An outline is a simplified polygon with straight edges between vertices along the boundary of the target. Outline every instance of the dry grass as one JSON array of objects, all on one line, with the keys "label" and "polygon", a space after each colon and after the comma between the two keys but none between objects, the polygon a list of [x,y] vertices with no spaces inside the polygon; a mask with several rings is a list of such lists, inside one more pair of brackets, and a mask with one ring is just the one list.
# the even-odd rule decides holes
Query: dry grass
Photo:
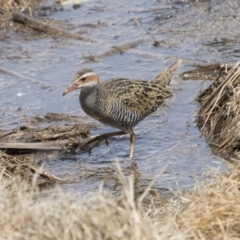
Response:
[{"label": "dry grass", "polygon": [[32,11],[38,3],[37,4],[38,0],[0,0],[0,27],[1,25],[0,34],[0,39],[2,40],[6,38],[7,34],[7,30],[11,29],[13,28],[11,22],[12,24],[12,12],[17,11],[25,11],[32,12]]},{"label": "dry grass", "polygon": [[37,187],[33,187],[31,191],[26,191],[27,186],[23,182],[13,181],[10,188],[5,188],[5,179],[1,177],[0,212],[0,239],[86,239],[90,240],[103,239],[132,239],[136,240],[141,239],[240,239],[240,194],[239,190],[240,184],[240,168],[236,167],[230,174],[215,173],[214,179],[207,183],[199,183],[193,191],[184,194],[180,192],[176,193],[168,199],[164,201],[158,201],[153,197],[146,201],[143,194],[140,198],[135,199],[133,186],[134,180],[132,176],[128,177],[124,177],[119,169],[119,179],[123,187],[121,193],[116,197],[102,193],[97,193],[86,196],[80,200],[73,197],[62,194],[60,190],[55,189],[52,196],[43,197]]},{"label": "dry grass", "polygon": [[21,12],[23,11],[29,13],[31,16],[35,9],[39,8],[41,0],[0,0],[0,22],[1,28],[0,35],[0,39],[4,39],[6,33],[3,31],[6,30],[13,29],[12,24],[12,14],[14,11]]},{"label": "dry grass", "polygon": [[2,214],[0,216],[0,238],[5,239],[95,239],[157,239],[157,231],[151,223],[150,219],[144,217],[144,213],[141,206],[135,203],[133,191],[133,177],[125,178],[120,174],[120,180],[124,187],[121,195],[115,198],[101,194],[96,194],[90,195],[82,200],[77,200],[72,197],[67,198],[63,196],[56,198],[56,193],[49,197],[45,198],[41,197],[37,198],[39,194],[36,187],[34,191],[26,192],[24,186],[21,186],[16,182],[10,190],[2,189],[3,194],[0,195],[0,210]]},{"label": "dry grass", "polygon": [[1,10],[0,12],[4,11],[5,12],[11,12],[15,10],[24,10],[30,7],[31,7],[34,2],[38,2],[38,0],[0,0],[0,10]]},{"label": "dry grass", "polygon": [[31,161],[32,160],[27,157],[23,157],[21,158],[12,156],[7,154],[1,150],[0,151],[0,169],[1,177],[5,179],[5,181],[2,181],[3,185],[6,186],[16,181],[28,183],[29,188],[34,180],[36,186],[43,186],[47,184],[52,184],[56,182],[61,182],[62,180],[38,167],[35,162]]},{"label": "dry grass", "polygon": [[[187,194],[183,197],[181,197],[182,202],[181,205],[181,210],[171,219],[176,229],[184,238],[199,239],[240,239],[240,194],[239,190],[240,184],[240,170],[238,166],[231,174],[218,174],[214,182],[207,184],[199,184],[195,191]],[[174,238],[177,233],[171,234]]]},{"label": "dry grass", "polygon": [[240,125],[240,70],[240,62],[239,62],[231,69],[226,77],[219,77],[205,92],[200,95],[201,107],[199,112],[198,121],[198,125],[205,136],[214,149],[215,153],[219,154],[224,157],[234,160],[239,160],[240,156],[240,133],[239,129]]}]

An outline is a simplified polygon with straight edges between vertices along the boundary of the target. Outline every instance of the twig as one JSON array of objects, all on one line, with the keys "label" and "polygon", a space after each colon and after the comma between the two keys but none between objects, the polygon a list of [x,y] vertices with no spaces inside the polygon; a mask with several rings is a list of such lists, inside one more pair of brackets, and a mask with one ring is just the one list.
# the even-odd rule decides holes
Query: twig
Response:
[{"label": "twig", "polygon": [[127,43],[120,46],[114,46],[109,50],[107,51],[102,53],[95,56],[91,56],[87,57],[87,59],[80,63],[75,64],[77,65],[80,64],[84,64],[89,62],[92,61],[98,61],[100,59],[105,58],[112,55],[120,53],[121,55],[125,51],[129,49],[139,45],[139,44],[143,43],[144,40],[143,39],[141,40],[136,40],[132,42]]},{"label": "twig", "polygon": [[13,131],[8,132],[0,136],[0,138],[3,138],[10,135],[17,132],[15,131],[17,130],[13,130]]},{"label": "twig", "polygon": [[167,4],[169,5],[159,6],[155,7],[142,10],[133,11],[136,12],[141,13],[155,11],[160,11],[168,9],[172,9],[173,8],[172,4]]},{"label": "twig", "polygon": [[[39,150],[62,150],[62,148],[59,144],[59,143],[46,142],[42,143],[41,142],[35,143],[2,143],[1,141],[0,145],[0,149],[22,149]],[[67,140],[64,142],[67,143]],[[61,143],[65,141],[63,139],[63,141]]]},{"label": "twig", "polygon": [[31,78],[29,78],[17,73],[5,68],[1,67],[0,68],[0,72],[2,72],[2,73],[16,77],[29,82],[40,85],[45,89],[49,88],[49,86],[42,84],[42,83],[35,80]]},{"label": "twig", "polygon": [[[65,181],[41,169],[33,164],[26,157],[23,161],[17,157],[12,157],[14,156],[9,155],[2,151],[0,151],[0,160],[1,158],[0,165],[0,170],[1,172],[4,168],[4,172],[3,174],[8,176],[9,177],[13,178],[20,174],[20,175],[29,178],[27,179],[31,179],[33,178],[33,174],[31,173],[35,172],[39,174],[41,176],[47,178],[52,181],[57,181],[61,182]],[[38,180],[38,183],[40,183],[40,180]]]},{"label": "twig", "polygon": [[57,113],[49,112],[43,117],[46,119],[49,121],[49,120],[52,121],[61,121],[65,120],[78,122],[81,118],[81,117],[77,115],[73,115],[61,113]]},{"label": "twig", "polygon": [[84,37],[81,36],[77,34],[71,33],[61,28],[53,27],[55,26],[47,25],[46,23],[23,14],[18,12],[13,12],[12,17],[13,21],[21,23],[26,25],[31,28],[38,30],[38,31],[46,33],[53,36],[63,37],[76,39],[80,40],[94,42],[88,38]]},{"label": "twig", "polygon": [[14,76],[24,80],[30,81],[34,83],[40,84],[41,83],[34,80],[35,79],[28,78],[22,75],[7,69],[2,67],[0,67],[0,72],[5,73],[5,74]]},{"label": "twig", "polygon": [[29,167],[34,171],[40,175],[49,179],[53,181],[53,180],[56,181],[62,182],[63,180],[43,170],[35,166],[31,165]]}]

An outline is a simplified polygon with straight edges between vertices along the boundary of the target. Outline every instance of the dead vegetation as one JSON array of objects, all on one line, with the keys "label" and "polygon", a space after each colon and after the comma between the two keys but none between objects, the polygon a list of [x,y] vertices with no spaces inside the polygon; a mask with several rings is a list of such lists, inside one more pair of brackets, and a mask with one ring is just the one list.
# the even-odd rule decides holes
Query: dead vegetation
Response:
[{"label": "dead vegetation", "polygon": [[198,114],[198,125],[201,131],[206,137],[209,143],[213,148],[215,153],[232,160],[239,160],[240,143],[240,133],[239,129],[240,115],[240,72],[239,68],[240,64],[239,62],[228,72],[227,76],[220,75],[204,92],[199,95],[198,99],[201,103],[201,107]]},{"label": "dead vegetation", "polygon": [[[219,63],[216,63],[212,64],[202,65],[201,68],[199,68],[185,72],[181,74],[180,75],[183,80],[187,80],[191,79],[198,80],[216,80],[220,78],[223,74],[227,74],[225,73],[230,70],[230,67],[222,65]],[[205,92],[204,94],[206,94]]]},{"label": "dead vegetation", "polygon": [[[73,150],[77,147],[85,142],[85,140],[89,140],[90,134],[90,129],[96,129],[96,124],[84,123],[80,117],[72,115],[66,114],[48,113],[44,116],[36,116],[33,118],[25,118],[30,123],[37,126],[33,127],[28,125],[23,125],[19,127],[8,132],[5,132],[0,135],[0,149],[6,149],[4,150],[15,149],[48,150]],[[45,127],[39,127],[42,123]]]},{"label": "dead vegetation", "polygon": [[[19,185],[16,181],[9,190],[3,189],[4,193],[0,197],[0,208],[5,213],[0,216],[0,227],[1,229],[0,238],[9,239],[29,239],[33,238],[40,239],[129,239],[157,239],[157,233],[148,217],[143,217],[148,213],[144,213],[140,203],[136,205],[133,192],[133,177],[125,178],[119,170],[119,179],[123,187],[122,193],[118,197],[114,198],[105,194],[92,194],[79,201],[73,197],[68,196],[68,200],[56,190],[52,197],[42,198],[36,187],[33,191],[28,192],[24,191],[24,185],[19,190]],[[59,196],[56,201],[56,194]],[[37,199],[32,202],[33,198]]]},{"label": "dead vegetation", "polygon": [[37,166],[35,162],[31,161],[31,159],[27,158],[20,158],[9,155],[2,151],[0,151],[0,166],[1,178],[3,178],[7,181],[3,181],[5,185],[8,180],[9,184],[15,180],[22,182],[28,183],[30,185],[27,187],[31,186],[32,182],[35,181],[35,185],[42,186],[46,184],[51,184],[57,182],[61,182],[62,180],[55,176],[45,171],[41,168]]},{"label": "dead vegetation", "polygon": [[84,139],[89,137],[89,129],[85,125],[77,124],[72,125],[51,125],[47,127],[41,128],[31,128],[26,126],[22,126],[0,136],[0,149],[21,149],[44,150],[71,150],[75,148],[80,144],[84,144]]},{"label": "dead vegetation", "polygon": [[47,24],[47,23],[21,13],[17,12],[13,12],[12,16],[12,20],[15,22],[24,24],[24,25],[37,30],[40,32],[45,33],[54,37],[62,37],[71,38],[79,40],[88,41],[92,42],[93,41],[88,38],[81,36],[78,34],[71,33],[67,31],[62,28],[57,27],[52,25],[53,24]]},{"label": "dead vegetation", "polygon": [[[182,239],[238,239],[240,236],[239,226],[240,208],[239,210],[240,203],[239,199],[240,169],[238,165],[232,173],[222,174],[217,173],[213,182],[209,183],[199,183],[194,191],[181,196],[180,198],[181,202],[180,207],[177,211],[176,209],[171,213],[174,217],[168,220],[174,224],[176,231],[175,233],[170,233],[169,236],[176,237],[172,239],[177,239],[176,236],[182,236]],[[163,228],[163,232],[167,230]],[[168,231],[171,231],[170,227]]]},{"label": "dead vegetation", "polygon": [[31,8],[35,5],[37,5],[39,1],[23,0],[0,0],[0,12],[2,13],[11,12],[15,10],[22,10]]},{"label": "dead vegetation", "polygon": [[[63,182],[70,181],[61,179],[43,170],[39,164],[39,163],[46,159],[42,157],[39,159],[37,155],[37,151],[41,151],[48,152],[57,151],[56,155],[59,156],[62,152],[69,151],[73,151],[90,138],[89,133],[90,129],[96,128],[96,125],[92,124],[85,124],[82,122],[80,117],[72,115],[53,113],[47,113],[44,117],[38,116],[31,119],[27,119],[28,121],[38,126],[21,126],[8,132],[1,132],[0,139],[0,169],[3,173],[3,177],[10,179],[16,179],[27,182],[31,184],[34,179],[37,185],[41,186],[58,182]],[[85,147],[80,149],[92,147],[85,144]],[[39,127],[42,123],[45,127]],[[48,155],[44,154],[45,158],[47,159]]]},{"label": "dead vegetation", "polygon": [[[35,0],[36,1],[28,0],[0,0],[0,23],[3,30],[8,29],[16,30],[19,34],[19,32],[23,32],[27,36],[26,32],[31,36],[37,35],[35,34],[38,33],[38,37],[43,36],[61,37],[79,40],[93,42],[90,39],[81,35],[83,33],[88,32],[84,30],[77,33],[72,33],[63,28],[63,24],[56,24],[56,21],[50,19],[44,20],[37,19],[36,16],[44,15],[43,12],[53,11],[56,10],[53,6],[51,7],[45,7],[41,1]],[[0,37],[3,38],[5,37],[4,31],[0,31]],[[27,31],[25,29],[26,27]]]},{"label": "dead vegetation", "polygon": [[211,174],[215,175],[214,180],[200,183],[190,192],[177,192],[168,197],[159,195],[152,196],[149,192],[150,188],[146,189],[138,198],[134,194],[134,180],[133,176],[125,177],[118,166],[118,177],[122,187],[121,193],[117,196],[113,196],[103,192],[87,195],[80,200],[72,196],[67,196],[61,193],[61,190],[55,189],[52,195],[43,197],[33,181],[33,187],[30,191],[26,191],[26,184],[17,180],[12,180],[10,185],[5,183],[6,179],[1,177],[0,209],[2,213],[0,217],[0,239],[105,239],[132,239],[136,240],[141,239],[238,239],[240,236],[239,228],[240,198],[239,185],[240,187],[240,167],[235,168],[232,173],[222,174],[216,172]]}]

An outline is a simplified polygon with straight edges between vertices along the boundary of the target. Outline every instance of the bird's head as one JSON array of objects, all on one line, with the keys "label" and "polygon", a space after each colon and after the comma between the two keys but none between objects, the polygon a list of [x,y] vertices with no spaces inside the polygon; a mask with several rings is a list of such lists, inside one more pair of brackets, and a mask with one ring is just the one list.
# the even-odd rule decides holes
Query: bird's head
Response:
[{"label": "bird's head", "polygon": [[95,73],[90,69],[85,69],[78,71],[74,76],[72,82],[68,87],[63,93],[63,96],[73,91],[73,90],[87,88],[97,86],[95,85],[99,84],[99,79],[97,74]]}]

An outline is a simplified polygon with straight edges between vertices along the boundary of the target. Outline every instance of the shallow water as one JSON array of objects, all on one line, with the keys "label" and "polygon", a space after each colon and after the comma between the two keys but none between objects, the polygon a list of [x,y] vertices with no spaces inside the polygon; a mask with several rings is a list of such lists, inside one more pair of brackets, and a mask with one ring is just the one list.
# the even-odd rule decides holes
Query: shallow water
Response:
[{"label": "shallow water", "polygon": [[[219,1],[191,3],[172,3],[175,1],[149,1],[145,0],[135,1],[100,1],[87,1],[77,10],[71,9],[71,4],[64,6],[65,10],[54,13],[49,17],[74,24],[76,28],[70,31],[76,32],[82,29],[81,24],[88,23],[96,24],[100,21],[103,25],[98,28],[87,28],[87,36],[98,43],[91,43],[73,40],[46,38],[27,39],[23,36],[12,33],[11,37],[14,41],[2,41],[1,54],[1,66],[33,79],[28,81],[0,73],[0,92],[1,98],[0,129],[9,129],[26,123],[25,116],[44,115],[48,112],[54,112],[85,115],[79,105],[77,92],[70,94],[63,98],[62,93],[68,85],[76,71],[84,67],[93,68],[99,75],[102,81],[111,78],[122,77],[148,80],[153,78],[160,72],[175,61],[174,57],[205,61],[210,63],[220,61],[221,63],[238,61],[239,55],[239,42],[238,29],[240,17],[238,1]],[[226,169],[224,162],[212,154],[211,150],[199,132],[196,123],[196,114],[199,106],[195,99],[200,90],[204,89],[210,82],[191,81],[182,81],[179,77],[180,73],[192,68],[183,65],[172,80],[172,87],[176,95],[167,101],[166,105],[148,117],[135,128],[137,138],[134,159],[137,166],[133,167],[128,159],[130,146],[129,141],[129,136],[117,137],[112,139],[109,146],[102,144],[93,150],[91,156],[86,153],[49,158],[44,164],[48,171],[61,177],[74,177],[76,182],[63,185],[65,191],[83,192],[97,189],[101,181],[107,177],[106,185],[113,189],[115,182],[112,177],[115,173],[113,163],[118,161],[126,174],[133,171],[140,187],[145,186],[160,170],[165,169],[154,186],[160,189],[192,187],[197,178],[201,178],[203,173],[212,168]],[[145,39],[144,43],[133,50],[83,65],[83,56],[97,54],[107,50],[114,45],[119,45],[137,39]],[[90,132],[94,135],[112,131],[111,127],[100,125],[99,129]],[[162,6],[168,6],[172,7],[156,11],[145,11],[151,8]],[[161,41],[159,47],[152,46],[155,40]],[[88,117],[86,121],[95,122]]]}]

